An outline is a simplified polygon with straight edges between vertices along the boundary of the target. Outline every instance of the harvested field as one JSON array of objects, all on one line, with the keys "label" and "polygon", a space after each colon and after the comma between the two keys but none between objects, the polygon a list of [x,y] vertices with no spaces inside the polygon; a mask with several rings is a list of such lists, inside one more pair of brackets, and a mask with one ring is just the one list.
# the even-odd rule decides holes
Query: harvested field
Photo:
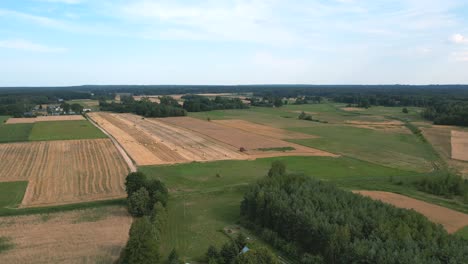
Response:
[{"label": "harvested field", "polygon": [[394,205],[394,206],[407,209],[413,209],[422,214],[432,221],[442,225],[449,233],[453,233],[462,228],[468,225],[468,215],[463,213],[459,212],[443,207],[425,202],[405,196],[398,194],[379,191],[355,191],[355,193],[370,197],[370,198]]},{"label": "harvested field", "polygon": [[132,220],[124,207],[107,207],[106,208],[92,209],[60,213],[0,218],[0,236],[8,237],[14,245],[13,249],[1,253],[0,262],[5,263],[113,263],[118,259],[120,252],[128,240],[128,234]]},{"label": "harvested field", "polygon": [[451,133],[451,148],[452,152],[451,153],[452,159],[460,160],[464,161],[468,161],[468,132],[464,132],[452,130]]},{"label": "harvested field", "polygon": [[94,140],[76,140],[37,142],[0,144],[0,160],[2,160],[0,172],[0,181],[21,181],[28,180],[29,182],[22,204],[23,207],[64,204],[115,198],[125,196],[124,185],[124,180],[129,170],[124,160],[110,139],[96,139]]},{"label": "harvested field", "polygon": [[406,128],[403,122],[394,120],[395,121],[374,122],[362,121],[348,120],[344,122],[346,123],[345,124],[355,127],[376,130],[385,131],[383,132],[400,133],[411,134],[410,130]]},{"label": "harvested field", "polygon": [[232,159],[247,159],[248,157],[231,146],[218,142],[188,130],[170,125],[160,121],[160,119],[151,119],[129,114],[93,113],[88,115],[100,126],[112,135],[127,152],[138,165],[149,165],[181,163],[195,161],[206,161]]},{"label": "harvested field", "polygon": [[[222,125],[218,123],[187,117],[171,117],[169,118],[160,119],[162,122],[188,129],[209,137],[213,139],[235,147],[237,149],[244,148],[247,154],[252,155],[253,158],[263,157],[282,156],[292,155],[301,156],[337,156],[330,153],[315,149],[296,144],[273,138],[269,138],[253,133],[227,126]],[[285,148],[290,146],[296,150],[285,152],[282,151],[266,153],[257,149],[266,148]]]},{"label": "harvested field", "polygon": [[9,118],[6,123],[7,124],[11,124],[30,123],[42,122],[53,121],[68,121],[85,120],[85,118],[81,115],[64,115],[60,116],[41,116],[34,118]]},{"label": "harvested field", "polygon": [[160,101],[159,96],[133,96],[134,100],[139,101],[143,98],[147,98],[152,102],[160,103]]},{"label": "harvested field", "polygon": [[311,135],[303,133],[289,131],[281,129],[249,122],[248,121],[232,119],[233,120],[216,120],[210,121],[226,126],[231,127],[245,131],[277,139],[299,139],[316,138],[316,136]]},{"label": "harvested field", "polygon": [[351,112],[354,111],[361,111],[365,110],[364,108],[352,107],[345,107],[340,109],[342,109],[342,110]]}]

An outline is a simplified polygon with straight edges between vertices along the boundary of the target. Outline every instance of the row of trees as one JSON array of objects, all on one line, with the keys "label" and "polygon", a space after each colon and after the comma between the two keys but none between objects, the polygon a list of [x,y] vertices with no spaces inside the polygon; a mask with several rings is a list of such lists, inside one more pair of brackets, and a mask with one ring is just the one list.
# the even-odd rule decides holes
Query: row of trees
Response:
[{"label": "row of trees", "polygon": [[226,243],[218,250],[216,247],[212,246],[209,247],[206,253],[206,260],[208,264],[279,264],[277,257],[270,251],[264,247],[258,247],[250,249],[243,251],[243,250],[247,245],[247,240],[245,236],[240,233],[234,240]]},{"label": "row of trees", "polygon": [[[145,264],[164,263],[159,252],[162,234],[166,225],[167,217],[167,213],[166,208],[168,200],[168,190],[161,181],[155,179],[149,180],[142,172],[134,172],[127,175],[125,186],[126,186],[128,210],[131,215],[135,217],[129,232],[129,239],[124,250],[122,252],[118,263],[125,264]],[[170,256],[171,264],[180,263],[175,250]]]},{"label": "row of trees", "polygon": [[186,95],[182,97],[185,101],[184,100],[183,108],[189,112],[197,112],[217,110],[230,109],[245,109],[249,107],[241,101],[243,100],[237,98],[228,98],[217,96],[212,100],[207,97],[198,95]]},{"label": "row of trees", "polygon": [[464,179],[460,176],[445,172],[441,172],[441,174],[428,176],[416,182],[418,189],[424,192],[448,198],[458,197],[462,197],[464,202],[468,204],[468,180]]},{"label": "row of trees", "polygon": [[241,205],[242,224],[254,229],[265,239],[303,263],[462,263],[468,259],[468,249],[465,241],[450,235],[440,226],[430,222],[423,216],[413,211],[403,210],[338,188],[330,184],[302,176],[285,174],[284,165],[276,164],[269,175],[250,188],[245,195]]},{"label": "row of trees", "polygon": [[99,103],[100,109],[104,111],[109,111],[121,113],[135,113],[135,114],[147,117],[161,117],[180,116],[184,116],[188,113],[178,105],[174,106],[170,100],[165,100],[160,103],[152,102],[147,98],[143,98],[138,101],[134,100],[132,96],[121,96],[121,103],[101,101]]}]

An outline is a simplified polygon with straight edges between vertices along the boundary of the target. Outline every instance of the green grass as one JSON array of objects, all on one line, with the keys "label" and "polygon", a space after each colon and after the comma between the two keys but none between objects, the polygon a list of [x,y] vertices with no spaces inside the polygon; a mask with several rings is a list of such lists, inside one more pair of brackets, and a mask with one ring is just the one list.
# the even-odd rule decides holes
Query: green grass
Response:
[{"label": "green grass", "polygon": [[317,125],[312,127],[296,128],[290,128],[294,131],[320,136],[319,138],[290,140],[295,143],[344,155],[391,167],[421,172],[427,172],[433,169],[433,162],[438,161],[438,157],[434,152],[429,144],[422,142],[417,136],[410,134],[391,133],[363,128],[359,128],[347,126],[321,125]]},{"label": "green grass", "polygon": [[15,142],[27,141],[34,124],[2,124],[4,123],[0,124],[0,143]]},{"label": "green grass", "polygon": [[459,230],[455,233],[455,235],[460,237],[468,241],[468,226],[465,227]]},{"label": "green grass", "polygon": [[28,140],[34,141],[55,140],[87,139],[106,138],[107,136],[87,120],[82,120],[78,121],[61,121],[39,122],[35,123]]},{"label": "green grass", "polygon": [[1,116],[0,114],[0,126],[4,124],[6,121],[7,120],[11,117],[9,116]]},{"label": "green grass", "polygon": [[0,182],[0,208],[15,208],[21,203],[28,184],[26,181],[19,181],[17,182]]}]

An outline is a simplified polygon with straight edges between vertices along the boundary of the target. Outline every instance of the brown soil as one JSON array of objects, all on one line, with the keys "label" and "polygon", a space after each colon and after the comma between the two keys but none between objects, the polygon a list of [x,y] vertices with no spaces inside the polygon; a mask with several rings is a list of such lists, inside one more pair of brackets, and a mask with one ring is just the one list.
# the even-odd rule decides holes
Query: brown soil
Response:
[{"label": "brown soil", "polygon": [[34,118],[9,118],[6,123],[7,124],[13,124],[28,123],[32,123],[50,121],[68,121],[81,120],[85,120],[85,118],[81,115],[63,115],[61,116],[41,116]]},{"label": "brown soil", "polygon": [[468,225],[468,215],[463,213],[459,212],[443,207],[418,200],[405,196],[393,193],[378,191],[356,191],[354,192],[366,196],[391,204],[397,207],[408,209],[413,209],[422,214],[432,221],[442,225],[449,233],[453,233],[462,228]]},{"label": "brown soil", "polygon": [[[265,137],[260,135],[220,124],[215,122],[208,121],[187,117],[171,117],[169,118],[159,119],[163,122],[191,130],[209,137],[213,139],[235,147],[237,149],[243,148],[247,150],[246,153],[253,157],[276,156],[292,155],[301,156],[336,156],[336,155],[326,152],[277,139]],[[296,150],[286,152],[278,151],[265,152],[257,149],[264,148],[283,148],[286,147],[292,147]]]},{"label": "brown soil", "polygon": [[128,233],[132,220],[124,207],[108,207],[106,208],[92,209],[44,215],[35,215],[0,218],[0,235],[10,238],[15,247],[0,254],[0,263],[113,263],[118,259],[120,252],[128,239]]},{"label": "brown soil", "polygon": [[451,139],[452,159],[460,160],[464,161],[468,161],[468,132],[463,132],[452,130],[451,133]]},{"label": "brown soil", "polygon": [[181,163],[195,161],[207,161],[229,159],[248,159],[248,157],[231,146],[217,142],[211,139],[185,129],[169,125],[156,119],[143,118],[139,116],[130,114],[114,114],[102,113],[93,113],[89,116],[94,120],[117,140],[138,165],[149,165]]},{"label": "brown soil", "polygon": [[130,170],[110,139],[94,139],[92,140],[76,140],[54,141],[0,144],[0,160],[2,160],[0,172],[0,181],[8,181],[29,180],[28,186],[22,202],[23,207],[63,204],[114,198],[125,196],[124,179]]},{"label": "brown soil", "polygon": [[242,120],[213,120],[213,122],[226,126],[231,127],[242,130],[248,132],[258,134],[260,135],[277,139],[298,139],[317,138],[317,136],[296,132],[289,131],[281,129],[263,125],[258,124]]}]

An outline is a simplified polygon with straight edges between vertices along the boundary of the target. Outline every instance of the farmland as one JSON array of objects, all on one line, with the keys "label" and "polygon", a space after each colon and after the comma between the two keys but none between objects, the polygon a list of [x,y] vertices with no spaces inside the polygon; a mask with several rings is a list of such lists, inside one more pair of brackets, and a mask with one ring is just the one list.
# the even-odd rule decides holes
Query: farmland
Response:
[{"label": "farmland", "polygon": [[29,140],[33,141],[56,140],[88,139],[101,138],[106,138],[106,135],[102,133],[99,129],[93,126],[90,122],[86,120],[80,121],[63,121],[39,122],[35,123],[31,132],[29,136]]},{"label": "farmland", "polygon": [[4,161],[0,173],[0,181],[30,181],[22,202],[22,207],[37,206],[80,202],[115,198],[124,196],[124,178],[128,172],[127,166],[113,144],[109,139],[101,139],[97,140],[77,140],[0,144],[0,159]]},{"label": "farmland", "polygon": [[67,212],[25,216],[4,217],[0,218],[0,235],[7,238],[13,247],[1,253],[1,263],[113,263],[118,257],[128,238],[128,231],[132,221],[125,208],[119,207],[105,207],[105,208],[81,210]]},{"label": "farmland", "polygon": [[451,132],[451,142],[452,158],[457,160],[468,161],[468,132],[461,132],[453,130]]},{"label": "farmland", "polygon": [[31,123],[42,122],[63,121],[68,121],[85,120],[83,116],[79,115],[63,115],[59,116],[41,116],[33,118],[9,118],[6,123],[7,124],[16,124]]}]

